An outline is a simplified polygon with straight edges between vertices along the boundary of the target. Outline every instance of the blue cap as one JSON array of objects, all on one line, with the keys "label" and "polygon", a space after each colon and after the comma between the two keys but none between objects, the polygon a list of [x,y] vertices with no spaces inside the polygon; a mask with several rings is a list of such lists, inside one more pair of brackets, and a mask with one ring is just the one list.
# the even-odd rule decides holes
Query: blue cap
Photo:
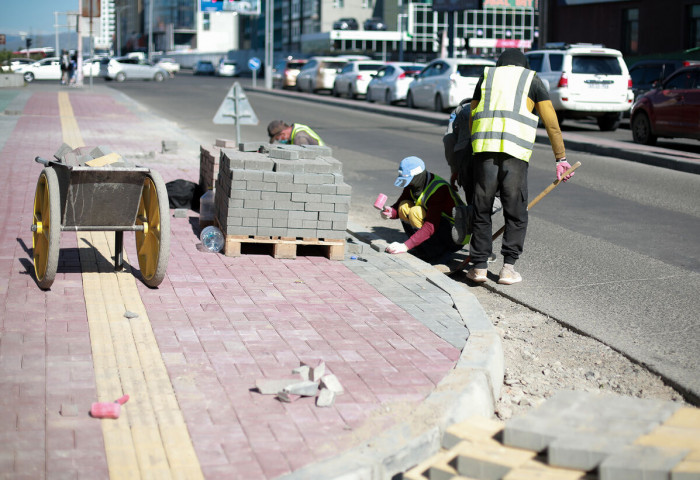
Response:
[{"label": "blue cap", "polygon": [[425,171],[425,165],[422,159],[414,156],[403,158],[400,164],[398,171],[398,176],[394,184],[397,187],[405,187],[410,183],[414,176],[419,174]]}]

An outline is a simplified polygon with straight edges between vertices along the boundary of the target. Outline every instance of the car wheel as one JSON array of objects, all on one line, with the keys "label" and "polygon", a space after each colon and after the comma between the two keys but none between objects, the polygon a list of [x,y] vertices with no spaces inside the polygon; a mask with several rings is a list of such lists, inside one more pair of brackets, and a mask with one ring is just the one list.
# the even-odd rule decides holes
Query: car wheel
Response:
[{"label": "car wheel", "polygon": [[340,97],[340,93],[338,89],[336,84],[335,83],[332,91],[333,92],[331,92],[334,97]]},{"label": "car wheel", "polygon": [[434,104],[434,108],[436,112],[442,112],[444,111],[444,107],[441,95],[437,94],[435,98]]},{"label": "car wheel", "polygon": [[647,145],[656,145],[657,137],[653,135],[649,118],[645,112],[637,112],[631,120],[631,128],[634,142]]},{"label": "car wheel", "polygon": [[417,108],[414,102],[412,92],[409,91],[407,95],[407,99],[406,101],[407,107],[413,109]]},{"label": "car wheel", "polygon": [[28,83],[31,83],[34,79],[34,74],[30,72],[26,72],[23,76],[25,81]]},{"label": "car wheel", "polygon": [[610,114],[598,117],[597,122],[599,127],[601,131],[614,131],[619,127],[621,114],[616,113],[614,114]]},{"label": "car wheel", "polygon": [[116,75],[115,80],[118,82],[124,82],[126,79],[126,75],[122,72],[120,72]]},{"label": "car wheel", "polygon": [[390,88],[385,91],[385,102],[387,105],[391,105],[393,103],[392,101]]},{"label": "car wheel", "polygon": [[154,76],[154,81],[158,82],[162,82],[164,80],[164,76],[161,72],[157,72]]}]

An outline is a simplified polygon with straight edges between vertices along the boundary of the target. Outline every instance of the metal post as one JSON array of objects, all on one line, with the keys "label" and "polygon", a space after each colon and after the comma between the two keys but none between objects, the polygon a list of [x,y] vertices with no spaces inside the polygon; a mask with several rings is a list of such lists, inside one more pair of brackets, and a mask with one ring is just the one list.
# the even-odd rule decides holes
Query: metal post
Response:
[{"label": "metal post", "polygon": [[76,86],[83,86],[82,63],[82,51],[83,47],[82,38],[82,24],[81,20],[82,12],[82,4],[83,0],[79,0],[78,12],[76,16],[78,35],[77,59]]},{"label": "metal post", "polygon": [[240,144],[240,106],[239,99],[240,95],[239,88],[239,84],[235,83],[233,88],[234,100],[234,105],[235,117],[234,117],[236,128],[236,145]]},{"label": "metal post", "polygon": [[265,78],[264,80],[266,89],[272,89],[272,64],[274,61],[274,21],[273,0],[266,0],[265,23],[266,30],[265,35],[265,61],[264,70]]},{"label": "metal post", "polygon": [[148,60],[152,62],[153,42],[153,6],[154,0],[149,0],[149,17],[148,22],[149,20],[148,29]]},{"label": "metal post", "polygon": [[123,268],[123,231],[115,231],[115,253],[114,262],[115,268],[114,266],[115,271],[121,271]]},{"label": "metal post", "polygon": [[89,10],[90,19],[89,24],[89,40],[90,62],[91,62],[90,67],[90,89],[94,88],[93,87],[93,58],[94,54],[93,45],[93,4],[94,4],[93,0],[87,0],[90,1]]},{"label": "metal post", "polygon": [[59,47],[59,31],[58,16],[59,12],[54,12],[55,22],[54,26],[55,28],[55,55],[60,57],[61,53]]},{"label": "metal post", "polygon": [[399,56],[398,60],[403,63],[404,53],[404,24],[403,26],[404,20],[404,15],[403,13],[404,9],[402,0],[398,0],[399,14],[398,19],[399,17],[399,30],[400,34],[399,43]]}]

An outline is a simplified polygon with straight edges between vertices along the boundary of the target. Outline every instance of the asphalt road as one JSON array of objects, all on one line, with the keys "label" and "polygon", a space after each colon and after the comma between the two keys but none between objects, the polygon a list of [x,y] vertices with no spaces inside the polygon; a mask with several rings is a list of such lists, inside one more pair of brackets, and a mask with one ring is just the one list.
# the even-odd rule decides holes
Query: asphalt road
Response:
[{"label": "asphalt road", "polygon": [[[514,300],[546,314],[577,331],[590,335],[660,374],[695,404],[700,404],[700,300],[700,176],[641,164],[611,156],[601,156],[568,150],[569,162],[580,161],[583,165],[572,181],[560,186],[531,211],[525,251],[517,265],[525,280],[521,285],[492,287]],[[392,115],[381,115],[356,109],[367,102],[341,101],[342,106],[310,102],[309,98],[292,98],[250,91],[247,95],[261,123],[257,126],[241,126],[241,140],[266,140],[265,125],[274,118],[311,125],[333,149],[334,156],[343,162],[346,181],[353,187],[351,220],[391,241],[402,238],[398,224],[381,220],[371,204],[379,191],[395,199],[399,192],[392,186],[399,160],[408,155],[417,155],[425,160],[428,168],[444,176],[448,175],[441,139],[444,129],[438,114],[426,115],[424,120],[406,119],[400,108]],[[234,138],[234,126],[213,125],[212,118],[234,80],[247,85],[251,80],[193,77],[185,73],[163,84],[136,82],[111,85],[148,107],[154,113],[176,122],[204,144],[212,144],[216,138]],[[545,188],[554,178],[553,156],[549,147],[537,144],[529,170],[530,199]],[[631,140],[630,131],[623,126],[615,132],[599,132],[593,123],[565,122],[563,130],[589,135],[591,143],[605,139]],[[674,140],[660,144],[681,153],[700,151],[700,142]],[[500,259],[492,268],[492,281],[500,267]],[[498,240],[494,245],[494,253],[501,251]]]}]

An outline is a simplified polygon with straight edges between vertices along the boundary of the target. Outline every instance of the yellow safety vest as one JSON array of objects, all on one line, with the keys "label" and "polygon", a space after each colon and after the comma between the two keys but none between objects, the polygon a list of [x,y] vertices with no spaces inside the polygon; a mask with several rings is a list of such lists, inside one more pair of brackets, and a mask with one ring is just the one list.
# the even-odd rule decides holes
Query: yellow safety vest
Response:
[{"label": "yellow safety vest", "polygon": [[[442,186],[446,186],[456,206],[464,204],[461,198],[454,191],[448,182],[437,175],[433,175],[433,178],[417,198],[416,198],[411,190],[410,194],[415,206],[421,206],[427,209],[427,203],[431,196]],[[449,214],[445,212],[442,212],[442,216],[452,224],[454,224],[454,218]]]},{"label": "yellow safety vest", "polygon": [[302,132],[306,133],[317,141],[319,145],[323,146],[325,144],[318,134],[315,133],[312,129],[305,125],[295,123],[290,137],[290,144],[294,144],[294,139],[297,133]]},{"label": "yellow safety vest", "polygon": [[530,158],[536,135],[538,117],[527,109],[528,92],[536,72],[519,66],[485,67],[481,90],[481,98],[477,107],[472,112],[472,146],[474,152],[503,152],[527,162]]}]

